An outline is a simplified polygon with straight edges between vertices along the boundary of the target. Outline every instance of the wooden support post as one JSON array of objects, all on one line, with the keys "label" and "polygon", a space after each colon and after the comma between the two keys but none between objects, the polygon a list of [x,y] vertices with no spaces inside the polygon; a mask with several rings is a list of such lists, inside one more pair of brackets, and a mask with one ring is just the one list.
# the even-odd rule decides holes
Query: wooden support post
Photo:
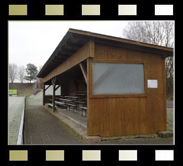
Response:
[{"label": "wooden support post", "polygon": [[87,83],[88,81],[87,88],[87,135],[89,135],[92,128],[93,128],[92,124],[92,120],[90,114],[90,96],[92,93],[92,84],[91,80],[92,76],[91,74],[92,68],[92,60],[93,59],[89,58],[87,60]]},{"label": "wooden support post", "polygon": [[55,108],[55,85],[53,85],[53,96],[52,100],[53,104],[52,102],[53,106],[53,113],[56,109]]},{"label": "wooden support post", "polygon": [[45,84],[43,82],[43,105],[45,105]]},{"label": "wooden support post", "polygon": [[56,109],[55,106],[55,87],[56,81],[56,77],[55,77],[53,78],[52,79],[52,83],[53,89],[52,102],[53,107],[53,111],[54,113]]},{"label": "wooden support post", "polygon": [[87,85],[87,73],[85,68],[81,62],[80,64],[79,64],[84,77],[86,83]]}]

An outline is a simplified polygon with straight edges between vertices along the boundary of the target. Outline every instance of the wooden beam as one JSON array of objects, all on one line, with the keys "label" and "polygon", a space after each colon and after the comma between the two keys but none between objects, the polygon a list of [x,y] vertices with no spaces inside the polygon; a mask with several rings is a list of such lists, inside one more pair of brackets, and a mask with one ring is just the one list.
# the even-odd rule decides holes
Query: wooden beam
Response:
[{"label": "wooden beam", "polygon": [[56,81],[56,77],[53,77],[52,80],[52,85],[55,85]]},{"label": "wooden beam", "polygon": [[70,49],[65,48],[61,48],[61,55],[63,53],[67,55],[69,54],[69,55],[73,53],[73,52],[75,52]]},{"label": "wooden beam", "polygon": [[56,77],[55,77],[53,78],[52,79],[53,92],[52,101],[53,108],[53,112],[55,112],[56,108],[55,107],[55,89]]},{"label": "wooden beam", "polygon": [[83,46],[83,43],[79,43],[79,40],[72,39],[72,41],[67,42],[67,44],[72,45],[73,45],[79,49],[80,48]]},{"label": "wooden beam", "polygon": [[43,105],[45,105],[45,84],[43,82]]},{"label": "wooden beam", "polygon": [[77,34],[73,34],[72,42],[73,41],[77,41],[79,44],[79,40],[81,44],[81,41],[85,43],[89,41],[90,40],[89,37],[87,38],[84,36],[79,35]]},{"label": "wooden beam", "polygon": [[87,85],[87,72],[85,68],[81,62],[80,64],[79,64],[84,77],[86,83]]},{"label": "wooden beam", "polygon": [[74,44],[66,43],[65,42],[64,48],[67,50],[72,49],[70,50],[75,50],[75,51],[79,49],[80,47]]},{"label": "wooden beam", "polygon": [[60,86],[62,85],[57,85],[59,86],[55,87],[55,92]]},{"label": "wooden beam", "polygon": [[81,31],[73,29],[68,30],[72,33],[74,33],[73,36],[75,39],[76,37],[74,36],[79,36],[78,38],[83,38],[81,37],[80,37],[82,34],[84,38],[88,38],[87,37],[98,39],[97,38],[104,41],[105,39],[107,42],[110,41],[120,42],[120,45],[124,45],[122,43],[130,44],[140,46],[149,48],[153,48],[163,50],[169,52],[171,54],[173,54],[173,48],[170,48],[156,45],[144,43],[136,41],[126,39],[122,38],[115,37],[111,36],[103,35],[95,33],[93,33],[85,31]]},{"label": "wooden beam", "polygon": [[53,109],[52,109],[54,113],[56,109],[55,106],[55,85],[53,85],[53,94],[52,99]]},{"label": "wooden beam", "polygon": [[59,56],[59,55],[55,57],[54,56],[54,60],[66,60],[67,58],[63,56]]},{"label": "wooden beam", "polygon": [[56,65],[60,63],[58,60],[53,59],[50,63],[51,65],[55,65],[56,63]]},{"label": "wooden beam", "polygon": [[89,52],[90,46],[90,42],[89,42],[82,47],[70,57],[65,61],[57,67],[51,71],[48,75],[43,78],[43,82],[45,82],[56,76],[61,74],[71,68],[83,61],[89,57],[90,57],[90,50]]},{"label": "wooden beam", "polygon": [[93,126],[92,125],[92,118],[90,114],[90,97],[92,93],[92,79],[91,81],[92,75],[92,58],[88,58],[87,61],[87,83],[88,81],[87,88],[87,133],[88,135],[90,131]]},{"label": "wooden beam", "polygon": [[90,57],[94,57],[95,51],[95,43],[93,39],[92,39],[89,41],[90,45]]},{"label": "wooden beam", "polygon": [[46,87],[45,90],[43,91],[45,91],[52,85],[48,85],[47,89]]},{"label": "wooden beam", "polygon": [[64,56],[69,54],[63,52],[60,50],[56,55],[55,57],[66,57]]}]

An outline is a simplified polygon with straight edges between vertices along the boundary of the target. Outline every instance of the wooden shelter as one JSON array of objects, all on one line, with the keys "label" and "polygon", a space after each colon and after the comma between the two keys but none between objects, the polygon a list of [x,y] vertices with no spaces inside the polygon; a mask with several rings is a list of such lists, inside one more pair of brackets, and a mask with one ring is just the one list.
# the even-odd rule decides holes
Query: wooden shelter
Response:
[{"label": "wooden shelter", "polygon": [[[87,91],[87,135],[91,136],[112,137],[143,134],[153,134],[163,130],[163,131],[167,130],[166,105],[166,81],[165,58],[169,56],[173,56],[173,49],[165,47],[109,36],[83,31],[73,29],[69,29],[68,31],[54,51],[37,76],[43,78],[44,88],[43,92],[45,91],[45,85],[53,85],[54,92],[61,85],[61,94],[63,96],[72,94],[76,91]],[[48,101],[48,97],[43,93],[43,106]],[[53,92],[53,97],[55,96]]]}]

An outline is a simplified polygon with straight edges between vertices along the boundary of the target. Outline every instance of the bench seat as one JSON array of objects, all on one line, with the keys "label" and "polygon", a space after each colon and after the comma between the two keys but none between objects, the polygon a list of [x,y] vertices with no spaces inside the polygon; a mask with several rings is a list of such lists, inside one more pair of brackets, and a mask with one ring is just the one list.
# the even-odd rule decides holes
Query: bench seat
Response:
[{"label": "bench seat", "polygon": [[85,117],[87,116],[87,107],[80,107],[82,111],[82,114],[81,115]]},{"label": "bench seat", "polygon": [[[53,108],[53,104],[50,103],[49,102],[48,107]],[[56,106],[55,104],[55,108],[59,108]]]},{"label": "bench seat", "polygon": [[[74,104],[71,104],[71,103],[66,103],[67,108],[69,108],[70,111],[70,107],[72,107],[73,108],[73,112],[76,112],[77,109],[77,105]],[[68,109],[67,110],[68,110]]]},{"label": "bench seat", "polygon": [[62,102],[55,101],[55,104],[59,106],[66,106],[66,104]]}]

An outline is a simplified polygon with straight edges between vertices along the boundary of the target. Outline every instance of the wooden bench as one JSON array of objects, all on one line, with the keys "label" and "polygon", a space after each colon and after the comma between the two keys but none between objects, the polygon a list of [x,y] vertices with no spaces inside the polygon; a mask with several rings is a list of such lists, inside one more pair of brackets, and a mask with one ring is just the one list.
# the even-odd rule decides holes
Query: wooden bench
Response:
[{"label": "wooden bench", "polygon": [[80,107],[82,111],[82,114],[81,115],[85,117],[86,117],[87,113],[87,107]]},{"label": "wooden bench", "polygon": [[62,102],[55,101],[55,104],[62,107],[66,107],[66,104]]},{"label": "wooden bench", "polygon": [[[53,104],[50,103],[49,102],[48,107],[53,108]],[[57,109],[58,108],[55,104],[55,108]]]},{"label": "wooden bench", "polygon": [[[76,113],[76,110],[77,110],[77,105],[74,104],[71,104],[71,103],[66,103],[67,108],[69,108],[70,111],[70,107],[72,107],[73,108],[73,112]],[[68,109],[67,110],[68,110]]]}]

